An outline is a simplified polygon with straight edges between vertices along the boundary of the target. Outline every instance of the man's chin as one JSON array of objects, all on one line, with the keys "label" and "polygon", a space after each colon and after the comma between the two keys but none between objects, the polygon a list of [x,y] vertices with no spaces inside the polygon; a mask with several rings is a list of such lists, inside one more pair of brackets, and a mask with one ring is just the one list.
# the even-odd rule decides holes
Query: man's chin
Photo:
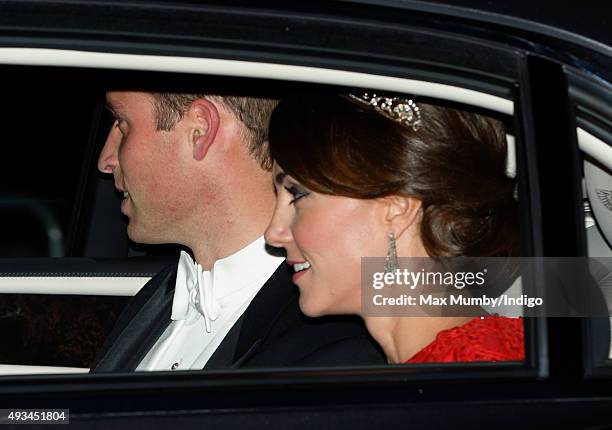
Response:
[{"label": "man's chin", "polygon": [[144,244],[153,244],[160,243],[153,240],[147,233],[137,226],[134,222],[130,221],[127,227],[127,234],[130,240],[137,243]]},{"label": "man's chin", "polygon": [[133,242],[146,245],[155,245],[172,244],[177,243],[175,237],[167,237],[171,234],[164,229],[163,225],[147,223],[146,225],[132,217],[129,220],[127,227],[127,234],[130,240]]}]

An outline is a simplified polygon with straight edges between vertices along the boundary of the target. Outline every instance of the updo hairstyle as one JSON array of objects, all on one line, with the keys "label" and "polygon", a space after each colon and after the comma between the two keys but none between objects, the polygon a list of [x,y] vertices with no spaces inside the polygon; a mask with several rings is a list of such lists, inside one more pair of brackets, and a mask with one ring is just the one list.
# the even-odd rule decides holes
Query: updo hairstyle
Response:
[{"label": "updo hairstyle", "polygon": [[439,106],[417,102],[421,116],[421,125],[416,131],[387,117],[372,107],[343,95],[312,95],[284,99],[272,114],[269,137],[271,156],[285,172],[311,190],[320,193],[362,199],[374,199],[392,195],[411,196],[422,201],[421,239],[429,256],[517,256],[519,251],[517,204],[513,196],[514,180],[506,176],[507,143],[503,124],[489,117]]}]

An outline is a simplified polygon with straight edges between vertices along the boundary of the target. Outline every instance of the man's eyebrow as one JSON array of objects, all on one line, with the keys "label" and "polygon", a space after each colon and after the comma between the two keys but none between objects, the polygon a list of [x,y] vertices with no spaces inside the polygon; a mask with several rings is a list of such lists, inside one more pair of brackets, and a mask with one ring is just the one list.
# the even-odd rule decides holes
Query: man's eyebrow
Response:
[{"label": "man's eyebrow", "polygon": [[122,113],[121,108],[120,106],[115,106],[109,102],[107,101],[105,104],[105,106],[111,113],[115,118],[120,118],[124,116]]},{"label": "man's eyebrow", "polygon": [[279,172],[275,177],[275,183],[279,185],[281,185],[283,181],[283,180],[286,176],[286,173],[284,172]]}]

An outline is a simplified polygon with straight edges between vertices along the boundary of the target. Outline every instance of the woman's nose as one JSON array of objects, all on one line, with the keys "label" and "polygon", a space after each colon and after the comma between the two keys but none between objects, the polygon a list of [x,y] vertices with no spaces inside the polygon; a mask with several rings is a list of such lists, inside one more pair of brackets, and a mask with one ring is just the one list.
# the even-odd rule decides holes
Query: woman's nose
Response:
[{"label": "woman's nose", "polygon": [[272,246],[286,248],[287,244],[291,243],[293,239],[289,228],[284,215],[281,210],[279,210],[278,205],[265,232],[264,236],[267,243]]}]

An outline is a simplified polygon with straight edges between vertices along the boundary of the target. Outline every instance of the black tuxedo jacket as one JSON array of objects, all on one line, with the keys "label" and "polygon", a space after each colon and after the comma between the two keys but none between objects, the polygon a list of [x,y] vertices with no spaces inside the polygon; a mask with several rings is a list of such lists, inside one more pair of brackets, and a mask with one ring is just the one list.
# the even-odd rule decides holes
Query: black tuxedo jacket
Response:
[{"label": "black tuxedo jacket", "polygon": [[[367,332],[360,318],[341,316],[310,318],[304,316],[299,309],[297,288],[291,281],[288,265],[282,263],[255,297],[238,322],[234,325],[206,365],[205,369],[256,367],[309,366],[375,364],[387,363],[383,353]],[[126,372],[135,370],[146,354],[169,325],[176,278],[176,264],[166,268],[148,282],[129,303],[120,316],[98,355],[91,372]]]}]

